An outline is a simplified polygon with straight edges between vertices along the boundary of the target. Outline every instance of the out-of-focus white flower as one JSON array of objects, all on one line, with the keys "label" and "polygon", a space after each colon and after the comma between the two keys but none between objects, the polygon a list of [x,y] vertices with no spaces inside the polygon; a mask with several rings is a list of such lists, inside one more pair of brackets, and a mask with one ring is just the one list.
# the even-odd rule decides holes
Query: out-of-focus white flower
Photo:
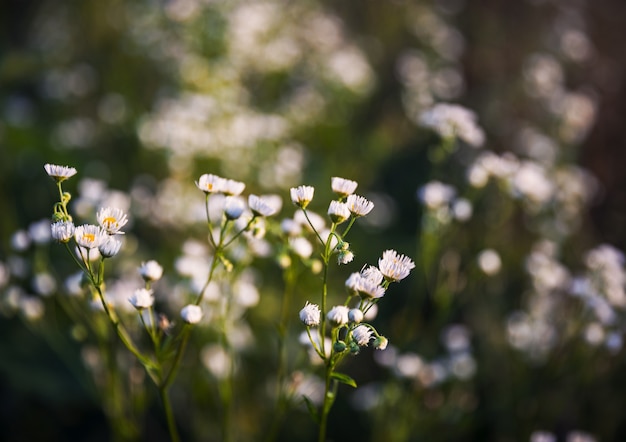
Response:
[{"label": "out-of-focus white flower", "polygon": [[344,284],[350,293],[357,294],[364,299],[374,299],[382,297],[385,293],[385,289],[377,283],[370,279],[363,277],[361,273],[356,272],[351,274]]},{"label": "out-of-focus white flower", "polygon": [[102,227],[94,225],[88,225],[86,224],[76,227],[74,236],[76,241],[79,246],[84,247],[90,249],[98,248],[103,241],[109,237],[106,232]]},{"label": "out-of-focus white flower", "polygon": [[34,276],[33,281],[33,287],[34,291],[42,296],[49,296],[53,294],[56,289],[57,284],[53,276],[50,273],[44,272],[42,273],[38,273]]},{"label": "out-of-focus white flower", "polygon": [[331,309],[327,314],[327,318],[333,327],[337,327],[349,323],[348,313],[350,309],[346,306],[340,305],[341,306],[336,306]]},{"label": "out-of-focus white flower", "polygon": [[139,268],[139,273],[143,279],[147,282],[153,282],[158,280],[162,277],[163,273],[163,268],[157,261],[153,260],[146,261],[148,262],[143,262]]},{"label": "out-of-focus white flower", "polygon": [[149,308],[153,306],[154,300],[153,291],[145,288],[140,288],[135,291],[128,300],[136,309],[140,310]]},{"label": "out-of-focus white flower", "polygon": [[312,255],[313,251],[313,247],[311,243],[305,238],[301,237],[289,238],[289,245],[294,252],[295,253],[302,258],[307,259]]},{"label": "out-of-focus white flower", "polygon": [[290,194],[292,202],[299,207],[303,209],[306,208],[313,198],[315,189],[311,186],[302,185],[295,188],[290,188]]},{"label": "out-of-focus white flower", "polygon": [[192,324],[197,324],[201,319],[203,314],[201,307],[196,305],[191,304],[186,306],[181,309],[181,316],[183,320],[187,323]]},{"label": "out-of-focus white flower", "polygon": [[486,249],[479,253],[478,258],[478,263],[480,268],[485,274],[489,275],[493,275],[498,273],[501,267],[501,260],[499,254],[495,250],[491,249]]},{"label": "out-of-focus white flower", "polygon": [[224,213],[229,220],[235,220],[239,218],[243,213],[245,209],[245,203],[240,197],[236,196],[227,196],[224,201]]},{"label": "out-of-focus white flower", "polygon": [[304,307],[300,310],[299,316],[301,320],[306,326],[310,327],[319,326],[321,313],[318,305],[314,304],[311,304],[307,301]]},{"label": "out-of-focus white flower", "polygon": [[357,308],[353,308],[355,309],[350,309],[348,313],[348,317],[350,322],[359,323],[363,320],[364,316],[363,312],[359,309]]},{"label": "out-of-focus white flower", "polygon": [[128,221],[127,216],[121,209],[117,208],[106,207],[99,210],[97,214],[97,220],[101,227],[110,235],[123,234],[120,230]]},{"label": "out-of-focus white flower", "polygon": [[343,250],[339,252],[337,259],[339,265],[344,265],[349,263],[353,261],[354,257],[354,255],[352,251],[348,250]]},{"label": "out-of-focus white flower", "polygon": [[331,177],[331,185],[332,191],[338,195],[343,198],[354,193],[358,185],[359,184],[355,181],[350,180],[339,177]]},{"label": "out-of-focus white flower", "polygon": [[367,346],[372,336],[372,330],[368,326],[364,325],[359,325],[352,331],[352,335],[355,342],[360,346]]},{"label": "out-of-focus white flower", "polygon": [[452,186],[444,184],[438,181],[431,181],[420,188],[417,193],[417,197],[430,209],[436,209],[449,204],[456,194],[456,190]]},{"label": "out-of-focus white flower", "polygon": [[344,203],[334,200],[330,202],[328,210],[328,214],[332,222],[336,224],[340,224],[347,220],[350,216],[350,212],[348,206]]},{"label": "out-of-focus white flower", "polygon": [[227,377],[231,370],[232,362],[230,357],[221,346],[215,344],[206,346],[201,350],[200,357],[203,364],[212,375],[219,379],[223,379]]},{"label": "out-of-focus white flower", "polygon": [[419,123],[424,126],[432,129],[444,138],[457,137],[474,147],[479,147],[483,145],[485,140],[485,136],[483,130],[478,126],[476,114],[472,111],[459,105],[440,103],[434,106],[430,109],[420,114],[419,119]]},{"label": "out-of-focus white flower", "polygon": [[291,237],[293,237],[301,234],[302,230],[301,224],[290,218],[286,218],[281,221],[281,231]]},{"label": "out-of-focus white flower", "polygon": [[233,196],[237,196],[241,194],[245,188],[245,183],[237,181],[230,179],[224,179],[222,191],[225,195]]},{"label": "out-of-focus white flower", "polygon": [[19,299],[19,307],[21,312],[28,320],[32,321],[36,321],[42,318],[44,314],[45,310],[44,304],[41,299],[33,296],[24,296]]},{"label": "out-of-focus white flower", "polygon": [[294,220],[304,227],[309,231],[316,230],[314,231],[321,232],[325,228],[326,222],[324,218],[320,215],[314,212],[310,211],[306,211],[306,216],[304,211],[299,210],[294,213]]},{"label": "out-of-focus white flower", "polygon": [[108,258],[112,257],[118,254],[121,248],[122,242],[112,237],[109,237],[104,239],[102,243],[98,246],[98,250],[103,257]]},{"label": "out-of-focus white flower", "polygon": [[71,177],[77,173],[77,171],[74,167],[55,165],[49,163],[44,165],[44,168],[48,175],[54,179],[58,183],[63,181]]},{"label": "out-of-focus white flower", "polygon": [[51,232],[52,238],[59,242],[63,243],[67,243],[74,236],[75,228],[74,224],[69,221],[57,221],[51,225]]},{"label": "out-of-focus white flower", "polygon": [[51,235],[50,223],[48,219],[44,219],[39,221],[31,223],[28,227],[28,233],[33,242],[37,244],[45,244],[49,242]]},{"label": "out-of-focus white flower", "polygon": [[530,437],[530,442],[556,442],[556,439],[557,440],[555,435],[549,432],[545,431],[537,430],[532,433]]},{"label": "out-of-focus white flower", "polygon": [[374,203],[361,196],[352,194],[347,197],[346,204],[349,210],[353,216],[358,217],[364,216],[371,212],[374,207]]},{"label": "out-of-focus white flower", "polygon": [[378,267],[386,280],[392,282],[397,282],[407,277],[412,269],[415,268],[415,264],[411,259],[404,255],[399,254],[394,250],[390,250],[383,251],[383,255],[378,262]]},{"label": "out-of-focus white flower", "polygon": [[265,217],[270,216],[276,213],[277,209],[271,205],[262,197],[255,195],[251,194],[248,198],[248,204],[251,210],[255,216],[261,216]]},{"label": "out-of-focus white flower", "polygon": [[455,218],[459,221],[463,222],[469,220],[472,216],[473,212],[473,208],[470,201],[464,198],[457,198],[453,203],[452,207],[452,211]]}]

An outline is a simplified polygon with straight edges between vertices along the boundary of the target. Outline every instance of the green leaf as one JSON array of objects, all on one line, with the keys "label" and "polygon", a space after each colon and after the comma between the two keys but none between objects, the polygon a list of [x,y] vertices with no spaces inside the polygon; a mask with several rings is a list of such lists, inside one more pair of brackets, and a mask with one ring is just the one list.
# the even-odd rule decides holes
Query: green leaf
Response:
[{"label": "green leaf", "polygon": [[355,388],[357,387],[356,381],[348,375],[341,373],[333,372],[330,377],[342,383],[346,384]]},{"label": "green leaf", "polygon": [[316,407],[310,399],[306,396],[302,396],[303,399],[313,420],[316,424],[320,424],[320,419],[319,414]]}]

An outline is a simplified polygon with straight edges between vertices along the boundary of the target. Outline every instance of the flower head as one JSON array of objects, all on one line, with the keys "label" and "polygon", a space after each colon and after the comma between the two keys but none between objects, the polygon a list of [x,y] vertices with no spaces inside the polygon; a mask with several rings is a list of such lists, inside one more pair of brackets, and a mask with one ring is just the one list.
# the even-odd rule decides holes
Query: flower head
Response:
[{"label": "flower head", "polygon": [[105,238],[102,243],[97,247],[101,255],[105,258],[109,258],[114,256],[120,251],[122,243],[121,241],[116,239],[110,236]]},{"label": "flower head", "polygon": [[375,299],[383,297],[386,289],[373,280],[365,277],[360,273],[355,272],[350,275],[350,277],[346,280],[345,285],[349,292],[353,294],[358,294],[363,299]]},{"label": "flower head", "polygon": [[262,197],[250,194],[248,198],[248,204],[255,217],[256,216],[261,216],[265,217],[273,215],[277,212],[276,208],[272,206]]},{"label": "flower head", "polygon": [[338,194],[342,198],[347,196],[353,194],[359,184],[355,181],[350,180],[339,177],[331,177],[331,187],[334,193]]},{"label": "flower head", "polygon": [[360,346],[367,346],[372,336],[372,331],[368,326],[362,325],[358,325],[352,332],[352,336],[355,342]]},{"label": "flower head", "polygon": [[77,173],[77,171],[74,167],[64,166],[49,164],[45,164],[44,168],[48,175],[54,179],[58,183],[63,181],[71,177]]},{"label": "flower head", "polygon": [[364,316],[363,311],[357,308],[353,308],[355,309],[350,309],[348,313],[348,317],[350,322],[359,323],[364,319]]},{"label": "flower head", "polygon": [[388,339],[383,336],[378,336],[374,341],[373,345],[376,350],[384,350],[387,348],[388,344]]},{"label": "flower head", "polygon": [[235,196],[229,196],[225,198],[224,205],[224,213],[229,220],[235,220],[239,218],[243,213],[245,209],[245,204],[243,200],[239,197]]},{"label": "flower head", "polygon": [[223,193],[227,185],[227,179],[211,174],[202,174],[196,184],[196,186],[201,190],[207,194],[212,193]]},{"label": "flower head", "polygon": [[98,248],[100,245],[108,236],[106,232],[102,227],[94,225],[86,225],[88,224],[76,227],[74,234],[75,239],[79,246],[84,247],[90,249]]},{"label": "flower head", "polygon": [[129,301],[136,309],[140,310],[149,308],[153,306],[154,300],[153,291],[145,288],[140,288],[142,289],[137,289],[129,299]]},{"label": "flower head", "polygon": [[230,179],[224,179],[222,192],[226,195],[233,196],[237,196],[241,194],[245,188],[245,183],[237,181]]},{"label": "flower head", "polygon": [[290,195],[293,203],[303,209],[306,208],[313,198],[315,189],[311,186],[302,185],[295,188],[290,188]]},{"label": "flower head", "polygon": [[341,306],[336,306],[331,309],[327,314],[327,318],[333,327],[337,327],[349,323],[348,313],[350,309],[346,306],[340,305]]},{"label": "flower head", "polygon": [[54,239],[59,242],[63,243],[67,243],[73,236],[75,231],[75,227],[73,223],[69,221],[59,221],[51,224],[51,234]]},{"label": "flower head", "polygon": [[397,282],[407,277],[412,269],[415,268],[415,264],[411,259],[404,255],[399,254],[394,250],[385,250],[382,257],[379,259],[378,266],[385,279],[391,282]]},{"label": "flower head", "polygon": [[307,301],[304,307],[300,310],[299,316],[302,322],[308,327],[315,326],[319,326],[321,313],[318,305],[314,304],[311,304]]},{"label": "flower head", "polygon": [[340,251],[337,258],[338,262],[339,265],[344,264],[344,265],[350,263],[354,259],[354,255],[352,251],[348,250],[344,250]]},{"label": "flower head", "polygon": [[201,307],[196,305],[191,304],[182,308],[181,312],[181,316],[183,320],[187,323],[191,324],[195,324],[199,322],[202,317],[202,311]]},{"label": "flower head", "polygon": [[348,208],[347,204],[334,200],[330,202],[328,211],[328,215],[333,223],[338,224],[342,223],[347,220],[350,216],[350,212]]},{"label": "flower head", "polygon": [[123,226],[127,224],[128,220],[126,215],[121,209],[117,208],[106,207],[99,210],[97,214],[97,220],[101,227],[106,230],[109,235],[124,234],[120,230]]},{"label": "flower head", "polygon": [[157,261],[153,260],[148,261],[143,263],[139,268],[139,272],[144,281],[149,282],[157,281],[162,277],[163,273],[163,268]]},{"label": "flower head", "polygon": [[348,195],[346,203],[350,212],[351,212],[353,216],[358,217],[364,216],[368,214],[374,208],[374,203],[361,196],[352,194],[354,195]]}]

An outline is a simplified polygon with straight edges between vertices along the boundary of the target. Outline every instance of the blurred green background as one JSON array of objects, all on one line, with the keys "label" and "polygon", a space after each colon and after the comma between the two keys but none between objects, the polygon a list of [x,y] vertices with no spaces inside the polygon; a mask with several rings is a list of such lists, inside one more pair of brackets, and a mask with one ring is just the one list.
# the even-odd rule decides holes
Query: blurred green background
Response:
[{"label": "blurred green background", "polygon": [[[49,163],[75,166],[80,173],[66,185],[72,195],[79,195],[84,216],[99,202],[98,190],[112,200],[128,202],[131,222],[123,269],[156,258],[172,277],[184,241],[202,237],[194,179],[207,172],[247,182],[246,192],[279,194],[284,200],[280,218],[292,215],[287,189],[304,183],[317,187],[313,209],[324,215],[332,175],[353,179],[377,207],[371,217],[356,225],[350,240],[357,259],[346,269],[333,270],[332,279],[340,289],[346,277],[391,247],[415,259],[418,269],[382,301],[375,326],[391,340],[393,356],[387,359],[366,350],[344,368],[361,385],[358,390],[343,389],[330,417],[329,440],[414,441],[523,441],[540,429],[569,442],[578,430],[603,441],[621,441],[625,430],[624,302],[608,298],[615,319],[603,322],[594,306],[572,295],[575,277],[586,274],[585,253],[603,242],[625,250],[626,193],[624,113],[626,53],[622,50],[626,5],[617,0],[529,0],[514,2],[490,0],[237,1],[197,0],[78,1],[6,0],[0,5],[0,246],[2,306],[0,356],[0,438],[7,441],[114,439],[90,371],[84,367],[84,347],[54,297],[44,297],[46,321],[29,321],[12,303],[16,296],[40,296],[34,276],[45,270],[54,276],[59,297],[66,277],[75,270],[55,244],[36,241],[37,223],[49,219],[57,194],[42,165]],[[262,276],[261,301],[246,314],[257,343],[243,354],[237,410],[238,440],[261,440],[271,413],[264,388],[276,368],[275,327],[283,284],[280,269],[271,258],[255,263]],[[537,209],[498,181],[481,188],[468,184],[468,172],[484,150],[538,163],[558,188],[582,194],[573,204],[555,197]],[[221,440],[212,427],[219,412],[199,359],[203,336],[197,336],[173,397],[184,440]],[[441,153],[438,134],[419,125],[419,114],[438,102],[457,102],[476,112],[487,141],[480,150],[461,143],[450,153]],[[432,180],[445,182],[474,204],[469,222],[441,222],[418,200],[418,190]],[[168,440],[155,395],[149,387],[139,420],[139,440]],[[300,405],[292,407],[279,431],[278,441],[315,440],[316,428]],[[543,243],[559,268],[542,267],[549,276],[564,271],[568,281],[542,292],[528,259]],[[295,318],[304,301],[317,294],[315,276],[303,277],[294,301],[290,361],[305,371],[296,338],[301,329]],[[470,370],[455,374],[445,331],[460,323],[470,344]],[[490,276],[481,271],[475,259],[485,248],[498,250],[502,271]],[[529,319],[533,345],[516,345],[514,326],[521,317]],[[596,178],[573,183],[560,173],[578,166]],[[417,354],[428,370],[415,369]],[[616,284],[624,289],[623,275],[617,271]]]}]

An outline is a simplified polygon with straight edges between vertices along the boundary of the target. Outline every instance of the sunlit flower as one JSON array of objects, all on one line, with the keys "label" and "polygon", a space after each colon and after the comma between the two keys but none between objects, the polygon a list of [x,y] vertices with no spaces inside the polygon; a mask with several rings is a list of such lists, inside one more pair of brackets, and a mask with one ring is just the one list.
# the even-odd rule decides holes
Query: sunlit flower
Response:
[{"label": "sunlit flower", "polygon": [[409,258],[404,255],[399,254],[393,250],[387,250],[383,252],[383,256],[379,259],[378,266],[385,279],[391,282],[397,282],[407,277],[412,269],[415,268],[414,262]]},{"label": "sunlit flower", "polygon": [[423,113],[419,116],[419,121],[423,126],[431,128],[445,138],[458,137],[474,147],[479,147],[483,145],[485,140],[485,135],[482,129],[478,126],[476,114],[472,111],[459,105],[439,103]]},{"label": "sunlit flower", "polygon": [[339,265],[346,264],[347,264],[353,261],[354,257],[354,255],[352,251],[348,250],[343,250],[339,252],[337,259]]},{"label": "sunlit flower", "polygon": [[97,214],[97,220],[101,227],[106,230],[109,235],[122,234],[124,233],[119,231],[128,221],[126,214],[122,210],[118,208],[105,207],[100,209]]},{"label": "sunlit flower", "polygon": [[358,325],[352,332],[352,336],[355,342],[360,346],[367,346],[372,336],[372,331],[368,326],[362,325]]},{"label": "sunlit flower", "polygon": [[295,188],[290,188],[290,195],[293,203],[303,209],[306,208],[313,198],[315,189],[311,186],[302,185]]},{"label": "sunlit flower", "polygon": [[313,252],[313,247],[311,243],[305,238],[301,237],[289,238],[289,246],[296,254],[302,258],[306,259],[310,257]]},{"label": "sunlit flower", "polygon": [[90,249],[98,248],[99,246],[108,236],[106,232],[102,227],[94,225],[84,225],[76,227],[74,235],[76,241],[79,246],[84,247]]},{"label": "sunlit flower", "polygon": [[68,221],[59,221],[51,224],[51,233],[53,238],[57,241],[63,243],[67,243],[73,236],[75,231],[75,227],[73,223]]},{"label": "sunlit flower", "polygon": [[348,316],[349,308],[343,305],[339,305],[332,308],[327,314],[327,318],[334,328],[348,323],[349,321]]},{"label": "sunlit flower", "polygon": [[350,212],[346,204],[338,201],[333,200],[330,203],[328,211],[328,214],[333,223],[339,224],[347,220],[350,216]]},{"label": "sunlit flower", "polygon": [[358,217],[367,215],[374,208],[374,203],[361,196],[352,194],[347,197],[346,203],[349,210],[353,216]]},{"label": "sunlit flower", "polygon": [[299,316],[301,320],[306,326],[310,327],[319,325],[321,313],[318,305],[314,304],[311,304],[307,301],[304,307],[300,311]]},{"label": "sunlit flower", "polygon": [[153,260],[148,261],[143,263],[139,268],[139,272],[142,278],[147,282],[151,282],[159,280],[163,274],[163,268],[157,261]]},{"label": "sunlit flower", "polygon": [[359,308],[349,309],[348,315],[349,321],[355,323],[360,323],[364,319],[364,315],[362,311],[363,310],[357,309]]},{"label": "sunlit flower", "polygon": [[331,187],[333,192],[337,194],[342,198],[347,196],[353,194],[359,184],[355,181],[350,180],[339,177],[331,177]]},{"label": "sunlit flower", "polygon": [[376,350],[381,350],[381,351],[386,349],[388,345],[388,340],[386,337],[382,336],[378,336],[374,341],[373,346]]},{"label": "sunlit flower", "polygon": [[54,179],[58,183],[63,181],[71,177],[77,173],[77,171],[74,167],[64,166],[49,164],[45,164],[44,168],[48,175]]},{"label": "sunlit flower", "polygon": [[255,216],[261,216],[265,217],[270,216],[276,213],[277,209],[266,202],[264,198],[256,195],[249,195],[248,200],[248,204],[251,210]]},{"label": "sunlit flower", "polygon": [[104,239],[102,243],[98,246],[98,250],[103,257],[108,258],[112,257],[119,253],[122,243],[121,241],[109,236],[109,237]]},{"label": "sunlit flower", "polygon": [[222,191],[225,195],[236,196],[241,194],[245,188],[245,183],[237,181],[230,179],[225,179],[223,183],[223,187]]},{"label": "sunlit flower", "polygon": [[140,288],[135,291],[128,300],[136,309],[140,310],[149,308],[153,306],[154,300],[153,291],[145,288]]},{"label": "sunlit flower", "polygon": [[202,174],[196,184],[199,189],[208,194],[211,193],[220,193],[224,192],[227,183],[227,179],[211,174]]},{"label": "sunlit flower", "polygon": [[360,271],[360,275],[364,278],[368,280],[377,285],[381,284],[383,280],[383,275],[379,269],[375,266],[370,265],[370,266],[365,267]]},{"label": "sunlit flower", "polygon": [[197,324],[201,320],[202,316],[202,311],[201,307],[196,305],[191,304],[182,308],[181,312],[181,316],[183,320],[187,323],[192,324]]}]

